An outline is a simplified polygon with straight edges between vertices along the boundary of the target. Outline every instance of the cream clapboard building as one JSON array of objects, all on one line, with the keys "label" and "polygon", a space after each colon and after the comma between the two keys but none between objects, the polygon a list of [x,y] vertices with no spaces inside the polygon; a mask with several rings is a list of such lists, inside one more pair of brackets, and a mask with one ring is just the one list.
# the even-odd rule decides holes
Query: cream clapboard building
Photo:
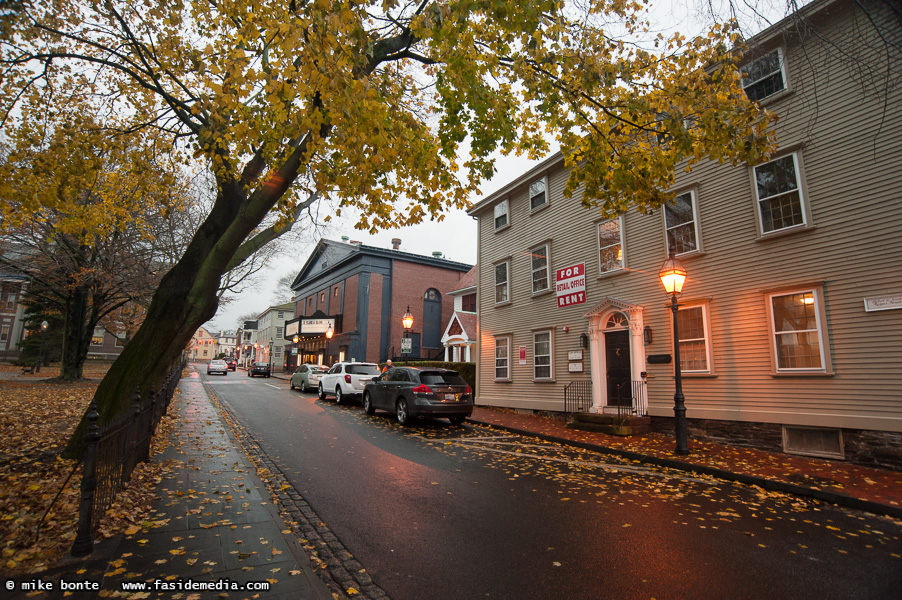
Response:
[{"label": "cream clapboard building", "polygon": [[[561,195],[568,173],[557,154],[473,206],[469,213],[478,218],[479,359],[477,404],[563,412],[566,385],[592,385],[584,410],[601,413],[623,409],[651,416],[654,428],[672,432],[674,374],[671,312],[658,273],[672,246],[689,273],[679,309],[680,350],[690,438],[728,439],[754,446],[902,467],[902,93],[900,75],[902,32],[887,3],[867,1],[862,7],[847,0],[817,0],[799,13],[753,38],[745,91],[778,114],[779,151],[766,164],[733,166],[707,162],[677,176],[675,203],[647,216],[632,210],[611,221]],[[571,286],[564,294],[555,290],[559,283]],[[880,39],[868,20],[881,25]]]}]

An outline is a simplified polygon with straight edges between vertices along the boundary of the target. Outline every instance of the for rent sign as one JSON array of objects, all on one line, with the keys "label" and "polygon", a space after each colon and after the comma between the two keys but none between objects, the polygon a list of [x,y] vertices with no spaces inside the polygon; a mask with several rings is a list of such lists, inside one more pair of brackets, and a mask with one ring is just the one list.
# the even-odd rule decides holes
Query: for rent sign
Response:
[{"label": "for rent sign", "polygon": [[586,292],[585,263],[580,263],[575,265],[556,270],[556,290],[558,306],[562,307],[586,302]]}]

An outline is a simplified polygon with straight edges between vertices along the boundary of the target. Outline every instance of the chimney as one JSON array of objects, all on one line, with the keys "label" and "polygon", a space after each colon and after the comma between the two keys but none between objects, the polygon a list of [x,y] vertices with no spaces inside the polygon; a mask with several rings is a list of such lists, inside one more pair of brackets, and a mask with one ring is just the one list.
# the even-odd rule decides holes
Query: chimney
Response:
[{"label": "chimney", "polygon": [[393,250],[399,250],[401,242],[401,238],[393,238],[391,241]]}]

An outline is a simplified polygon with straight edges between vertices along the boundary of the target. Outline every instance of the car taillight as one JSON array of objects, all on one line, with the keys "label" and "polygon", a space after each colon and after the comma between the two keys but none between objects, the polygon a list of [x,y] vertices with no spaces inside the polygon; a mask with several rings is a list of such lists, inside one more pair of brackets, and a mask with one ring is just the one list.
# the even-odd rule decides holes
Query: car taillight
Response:
[{"label": "car taillight", "polygon": [[422,384],[412,389],[413,394],[432,394],[433,392],[429,386]]},{"label": "car taillight", "polygon": [[350,375],[346,374],[344,377],[346,383],[350,384],[352,383],[352,379]]},{"label": "car taillight", "polygon": [[472,390],[470,385],[467,385],[466,389],[465,394],[469,395],[472,394]]}]

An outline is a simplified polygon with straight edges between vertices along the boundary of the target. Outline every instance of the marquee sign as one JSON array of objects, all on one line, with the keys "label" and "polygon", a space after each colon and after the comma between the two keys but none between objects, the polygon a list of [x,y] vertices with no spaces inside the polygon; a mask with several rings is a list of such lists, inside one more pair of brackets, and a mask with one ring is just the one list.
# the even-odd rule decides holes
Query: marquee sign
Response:
[{"label": "marquee sign", "polygon": [[299,322],[301,323],[300,333],[304,334],[319,333],[324,333],[330,328],[332,328],[334,332],[335,324],[335,319],[303,319]]},{"label": "marquee sign", "polygon": [[586,302],[586,291],[585,262],[556,270],[556,288],[557,302],[559,307],[581,304]]}]

